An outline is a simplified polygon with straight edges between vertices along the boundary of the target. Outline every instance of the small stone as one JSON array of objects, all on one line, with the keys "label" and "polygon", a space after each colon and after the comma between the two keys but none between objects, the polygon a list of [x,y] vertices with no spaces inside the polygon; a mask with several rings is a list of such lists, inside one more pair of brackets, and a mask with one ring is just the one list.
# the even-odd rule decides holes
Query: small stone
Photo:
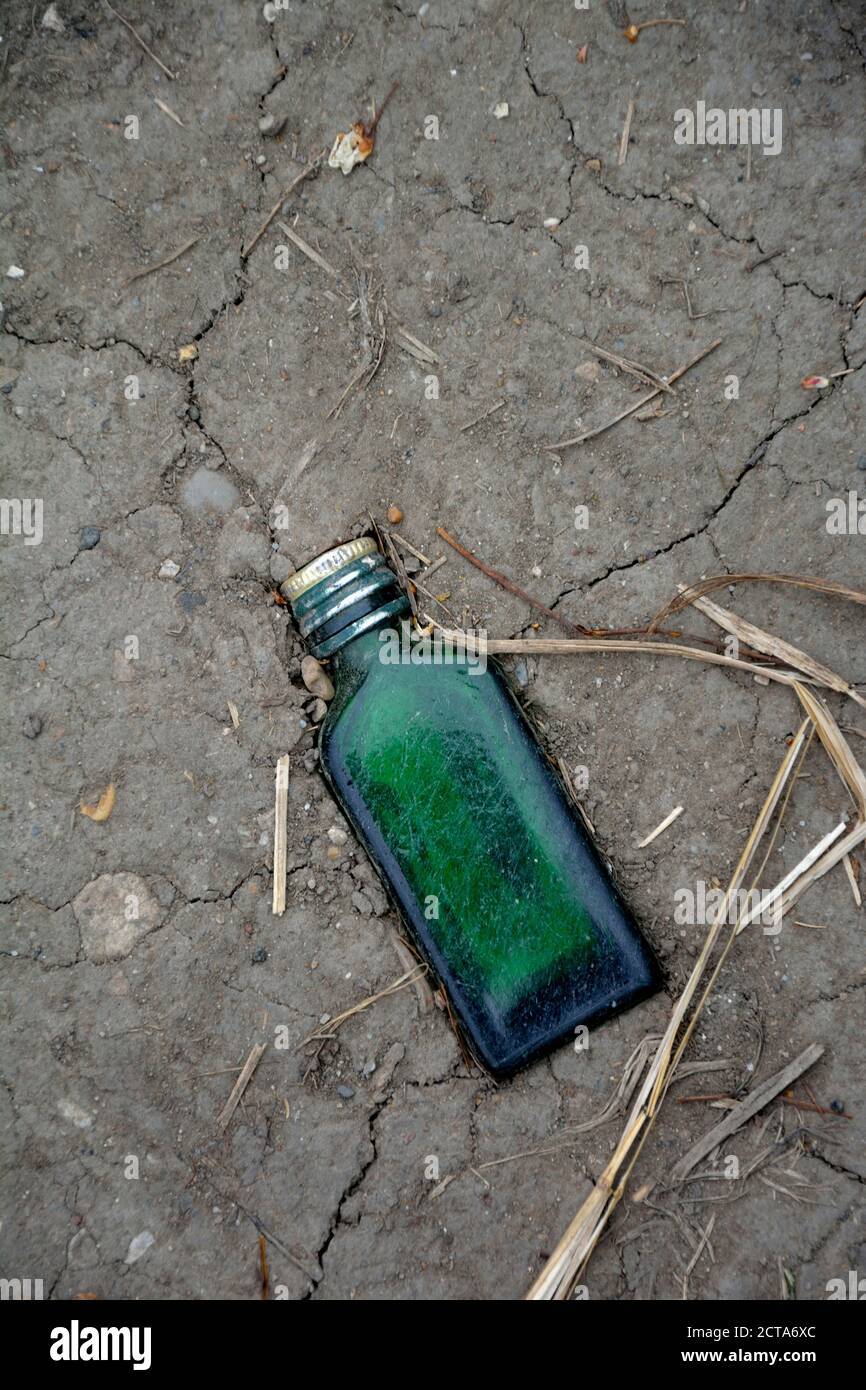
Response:
[{"label": "small stone", "polygon": [[158,575],[160,579],[168,580],[176,578],[180,570],[180,566],[174,561],[168,559],[163,562],[159,570]]},{"label": "small stone", "polygon": [[337,1092],[340,1097],[347,1100],[352,1099],[355,1094],[354,1088],[345,1084],[337,1086]]},{"label": "small stone", "polygon": [[388,507],[386,515],[390,525],[398,525],[403,521],[404,515],[401,509],[393,503]]},{"label": "small stone", "polygon": [[149,1231],[145,1230],[131,1240],[124,1263],[130,1265],[136,1263],[155,1243],[155,1236]]},{"label": "small stone", "polygon": [[370,1077],[376,1072],[376,1062],[373,1060],[368,1060],[363,1065],[362,1072],[365,1077]]},{"label": "small stone", "polygon": [[310,655],[306,655],[301,662],[301,675],[305,686],[313,694],[326,702],[334,697],[334,687],[330,678],[316,659]]},{"label": "small stone", "polygon": [[61,34],[65,32],[65,24],[58,12],[55,3],[48,6],[43,15],[41,22],[41,27]]},{"label": "small stone", "polygon": [[42,719],[36,714],[31,713],[26,716],[23,722],[22,730],[26,738],[33,739],[37,738],[41,732],[43,727]]},{"label": "small stone", "polygon": [[6,274],[7,278],[14,279],[19,279],[24,278],[26,272],[20,267],[13,264],[8,267]]},{"label": "small stone", "polygon": [[509,104],[506,102],[500,102],[495,105],[493,109],[493,114],[496,119],[500,120],[509,116]]},{"label": "small stone", "polygon": [[101,537],[101,532],[99,528],[95,526],[86,526],[80,531],[79,546],[79,551],[86,551],[94,548],[99,544]]},{"label": "small stone", "polygon": [[266,113],[258,119],[258,127],[260,134],[269,138],[275,138],[282,130],[286,123],[286,117],[278,117],[271,113]]},{"label": "small stone", "polygon": [[845,1113],[845,1107],[844,1102],[838,1099],[833,1099],[830,1104],[830,1109],[836,1114],[841,1114]]},{"label": "small stone", "polygon": [[189,419],[196,423],[200,421],[201,415],[199,407],[193,403],[188,406],[187,413]]},{"label": "small stone", "polygon": [[333,825],[327,830],[327,835],[332,844],[336,846],[341,846],[346,844],[348,839],[347,833],[337,825]]},{"label": "small stone", "polygon": [[372,904],[367,896],[359,890],[355,890],[352,894],[351,900],[353,905],[362,916],[371,916],[373,912]]},{"label": "small stone", "polygon": [[856,467],[862,471],[866,471],[866,455],[861,455],[857,460]]},{"label": "small stone", "polygon": [[257,964],[264,963],[268,958],[268,951],[262,946],[258,946],[251,957],[252,964]]},{"label": "small stone", "polygon": [[327,713],[328,706],[324,700],[319,698],[312,702],[311,706],[308,712],[312,723],[317,724],[321,723]]}]

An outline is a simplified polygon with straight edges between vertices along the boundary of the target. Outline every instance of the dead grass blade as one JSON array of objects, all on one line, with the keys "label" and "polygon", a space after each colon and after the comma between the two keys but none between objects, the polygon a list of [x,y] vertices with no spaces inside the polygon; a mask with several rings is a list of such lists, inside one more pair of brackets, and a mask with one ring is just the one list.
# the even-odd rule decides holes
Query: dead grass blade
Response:
[{"label": "dead grass blade", "polygon": [[727,575],[710,576],[686,587],[654,616],[646,631],[653,632],[670,616],[693,603],[696,598],[700,598],[718,588],[747,582],[791,585],[844,598],[862,605],[866,605],[866,593],[835,581],[822,579],[817,577],[754,572],[738,572]]},{"label": "dead grass blade", "polygon": [[[591,1254],[621,1196],[675,1072],[676,1066],[699,1018],[702,1008],[734,939],[733,930],[687,1023],[685,1021],[729,912],[731,902],[742,883],[805,744],[810,721],[805,719],[782,761],[747,840],[715,919],[711,924],[694,969],[674,1009],[618,1145],[589,1196],[585,1200],[527,1295],[529,1301],[566,1300]],[[684,1031],[674,1051],[679,1033],[685,1024]]]},{"label": "dead grass blade", "polygon": [[793,687],[798,684],[798,676],[794,673],[763,666],[715,652],[664,641],[647,641],[628,639],[577,638],[573,639],[510,639],[480,638],[458,630],[446,629],[435,623],[441,630],[443,640],[477,651],[483,650],[492,655],[503,654],[565,655],[583,652],[639,652],[675,656],[740,670]]},{"label": "dead grass blade", "polygon": [[337,1031],[347,1020],[381,1000],[415,983],[416,979],[427,972],[427,964],[418,964],[406,972],[381,991],[367,997],[355,1005],[327,1021],[327,1033],[317,1032],[309,1035],[298,1044],[299,1048],[315,1041],[326,1041],[335,1036]]},{"label": "dead grass blade", "polygon": [[769,1103],[781,1092],[785,1090],[816,1062],[825,1053],[822,1045],[812,1043],[801,1054],[778,1072],[755,1088],[736,1108],[732,1110],[714,1127],[699,1139],[674,1166],[671,1172],[672,1183],[682,1183],[695,1166]]},{"label": "dead grass blade", "polygon": [[848,682],[831,669],[788,642],[771,634],[706,598],[692,599],[692,606],[709,618],[724,630],[732,634],[755,650],[771,655],[802,672],[820,684],[848,696],[866,709],[866,699]]}]

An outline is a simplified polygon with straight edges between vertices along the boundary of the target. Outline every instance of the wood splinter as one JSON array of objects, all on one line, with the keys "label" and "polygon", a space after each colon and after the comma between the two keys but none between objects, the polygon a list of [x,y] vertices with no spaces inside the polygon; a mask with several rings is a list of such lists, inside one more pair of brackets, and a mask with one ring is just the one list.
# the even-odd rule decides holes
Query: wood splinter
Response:
[{"label": "wood splinter", "polygon": [[275,813],[272,911],[274,915],[283,915],[286,905],[287,867],[287,807],[289,776],[289,754],[278,758],[276,768],[275,791]]}]

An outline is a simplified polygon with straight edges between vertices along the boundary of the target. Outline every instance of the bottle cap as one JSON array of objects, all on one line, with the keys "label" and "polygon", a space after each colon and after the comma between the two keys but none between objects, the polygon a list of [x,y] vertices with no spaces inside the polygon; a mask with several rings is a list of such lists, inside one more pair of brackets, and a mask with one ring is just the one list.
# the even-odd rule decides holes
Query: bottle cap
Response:
[{"label": "bottle cap", "polygon": [[373,537],[363,537],[328,550],[286,578],[280,587],[283,595],[292,603],[314,585],[327,578],[353,561],[378,550]]}]

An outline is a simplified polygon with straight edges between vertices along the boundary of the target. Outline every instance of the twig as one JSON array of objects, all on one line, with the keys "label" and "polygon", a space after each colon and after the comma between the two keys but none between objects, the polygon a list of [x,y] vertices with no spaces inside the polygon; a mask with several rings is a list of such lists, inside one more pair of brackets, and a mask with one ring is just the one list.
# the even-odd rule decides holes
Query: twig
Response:
[{"label": "twig", "polygon": [[[394,339],[398,347],[421,362],[431,364],[435,363],[442,364],[443,360],[440,355],[416,337],[402,324],[397,324],[393,331]],[[406,339],[406,342],[400,342],[401,337]]]},{"label": "twig", "polygon": [[242,1096],[266,1049],[266,1044],[255,1044],[252,1049],[225,1105],[217,1120],[217,1127],[221,1134],[225,1131]]},{"label": "twig", "polygon": [[688,1278],[694,1269],[703,1250],[707,1246],[715,1224],[716,1217],[716,1213],[713,1213],[706,1227],[687,1267],[685,1276],[684,1287],[687,1285]]},{"label": "twig", "polygon": [[431,564],[430,559],[421,551],[396,531],[392,531],[391,534],[396,541],[406,549],[426,566]]},{"label": "twig", "polygon": [[273,915],[283,915],[286,905],[287,867],[287,805],[289,778],[289,754],[280,757],[276,763],[273,889],[272,910]]},{"label": "twig", "polygon": [[369,137],[374,136],[382,116],[393,96],[399,86],[399,81],[395,80],[392,85],[383,101],[381,106],[369,124],[365,125],[365,134]]},{"label": "twig", "polygon": [[581,625],[574,623],[542,604],[500,572],[488,566],[452,536],[443,527],[437,527],[437,535],[447,543],[467,560],[495,582],[568,631],[588,634],[589,630]]},{"label": "twig", "polygon": [[488,654],[565,655],[582,652],[639,652],[652,654],[677,656],[744,671],[793,687],[801,682],[796,675],[769,667],[760,666],[710,650],[706,651],[672,642],[652,642],[615,638],[584,638],[562,639],[525,638],[511,639],[485,638],[480,642],[470,634],[457,630],[443,630],[443,639],[455,644],[468,645],[475,650],[481,644]]},{"label": "twig", "polygon": [[134,282],[151,274],[171,264],[178,259],[202,239],[200,234],[193,237],[173,253],[158,263],[147,267],[131,276],[122,284],[121,288],[125,288]]},{"label": "twig", "polygon": [[676,394],[664,379],[638,363],[602,348],[586,340],[581,340],[581,345],[585,347],[604,360],[608,361],[634,376],[645,383],[672,395]]},{"label": "twig", "polygon": [[329,1041],[335,1036],[337,1031],[348,1019],[365,1010],[373,1004],[415,983],[416,979],[428,971],[425,963],[416,963],[413,968],[399,977],[387,987],[373,995],[367,997],[357,1004],[328,1020],[327,1026],[329,1031],[325,1033],[311,1033],[298,1044],[299,1048],[315,1041]]},{"label": "twig", "polygon": [[298,249],[312,261],[327,273],[337,278],[339,273],[336,269],[298,234],[282,221],[278,221],[278,225],[283,232]]},{"label": "twig", "polygon": [[684,808],[680,805],[675,808],[651,833],[640,842],[637,847],[641,849],[646,847],[651,843],[679,817]]},{"label": "twig", "polygon": [[710,576],[684,588],[677,596],[669,601],[652,619],[647,629],[648,634],[654,632],[663,620],[693,603],[695,599],[701,597],[717,588],[747,582],[774,583],[806,588],[844,598],[862,605],[866,605],[866,592],[854,589],[839,582],[814,577],[776,573],[736,572],[731,574]]},{"label": "twig", "polygon": [[[392,931],[391,936],[392,944],[405,971],[411,975],[420,962],[410,946],[396,931]],[[410,980],[417,996],[420,1014],[430,1014],[434,1007],[433,995],[424,974],[419,974]]]},{"label": "twig", "polygon": [[266,219],[247,246],[242,249],[241,254],[242,259],[247,259],[260,239],[277,216],[290,195],[297,186],[319,167],[323,154],[308,163],[305,167],[294,179],[281,195]]},{"label": "twig", "polygon": [[862,899],[853,867],[850,855],[846,853],[842,860],[852,891],[854,897],[855,903],[858,908],[862,906]]},{"label": "twig", "polygon": [[702,313],[694,313],[689,293],[688,284],[686,280],[681,278],[669,278],[661,281],[662,284],[679,284],[682,290],[689,320],[695,321],[708,316],[710,311],[706,311]]},{"label": "twig", "polygon": [[674,1166],[671,1173],[671,1182],[678,1183],[684,1181],[693,1168],[733,1134],[746,1122],[784,1091],[819,1059],[824,1054],[824,1047],[814,1042],[791,1062],[759,1086],[718,1124],[701,1138]]},{"label": "twig", "polygon": [[[628,407],[610,421],[582,434],[545,447],[547,451],[554,452],[591,439],[605,432],[621,421],[642,408],[662,393],[661,388],[657,388]],[[719,346],[723,340],[715,340],[687,363],[668,376],[666,381],[671,385],[701,361]]]},{"label": "twig", "polygon": [[630,131],[635,109],[635,104],[633,100],[629,100],[624,126],[622,131],[617,161],[617,165],[621,166],[625,164],[627,156]]},{"label": "twig", "polygon": [[[831,669],[791,644],[771,634],[706,598],[691,598],[692,605],[717,625],[754,649],[773,656],[801,671],[815,681],[839,693],[845,694],[866,708],[866,699],[857,692],[850,683]],[[680,592],[686,588],[680,585]]]},{"label": "twig", "polygon": [[156,55],[139,35],[130,22],[114,9],[109,0],[105,0],[106,5],[109,10],[129,31],[141,47],[148,55],[171,80],[175,80],[176,76]]},{"label": "twig", "polygon": [[157,107],[161,110],[181,128],[185,128],[184,123],[178,115],[162,100],[158,97],[152,95],[152,99]]},{"label": "twig", "polygon": [[480,423],[487,419],[499,410],[505,405],[505,400],[501,399],[494,405],[488,409],[482,414],[469,422],[460,428],[460,433],[465,432],[473,428]]}]

